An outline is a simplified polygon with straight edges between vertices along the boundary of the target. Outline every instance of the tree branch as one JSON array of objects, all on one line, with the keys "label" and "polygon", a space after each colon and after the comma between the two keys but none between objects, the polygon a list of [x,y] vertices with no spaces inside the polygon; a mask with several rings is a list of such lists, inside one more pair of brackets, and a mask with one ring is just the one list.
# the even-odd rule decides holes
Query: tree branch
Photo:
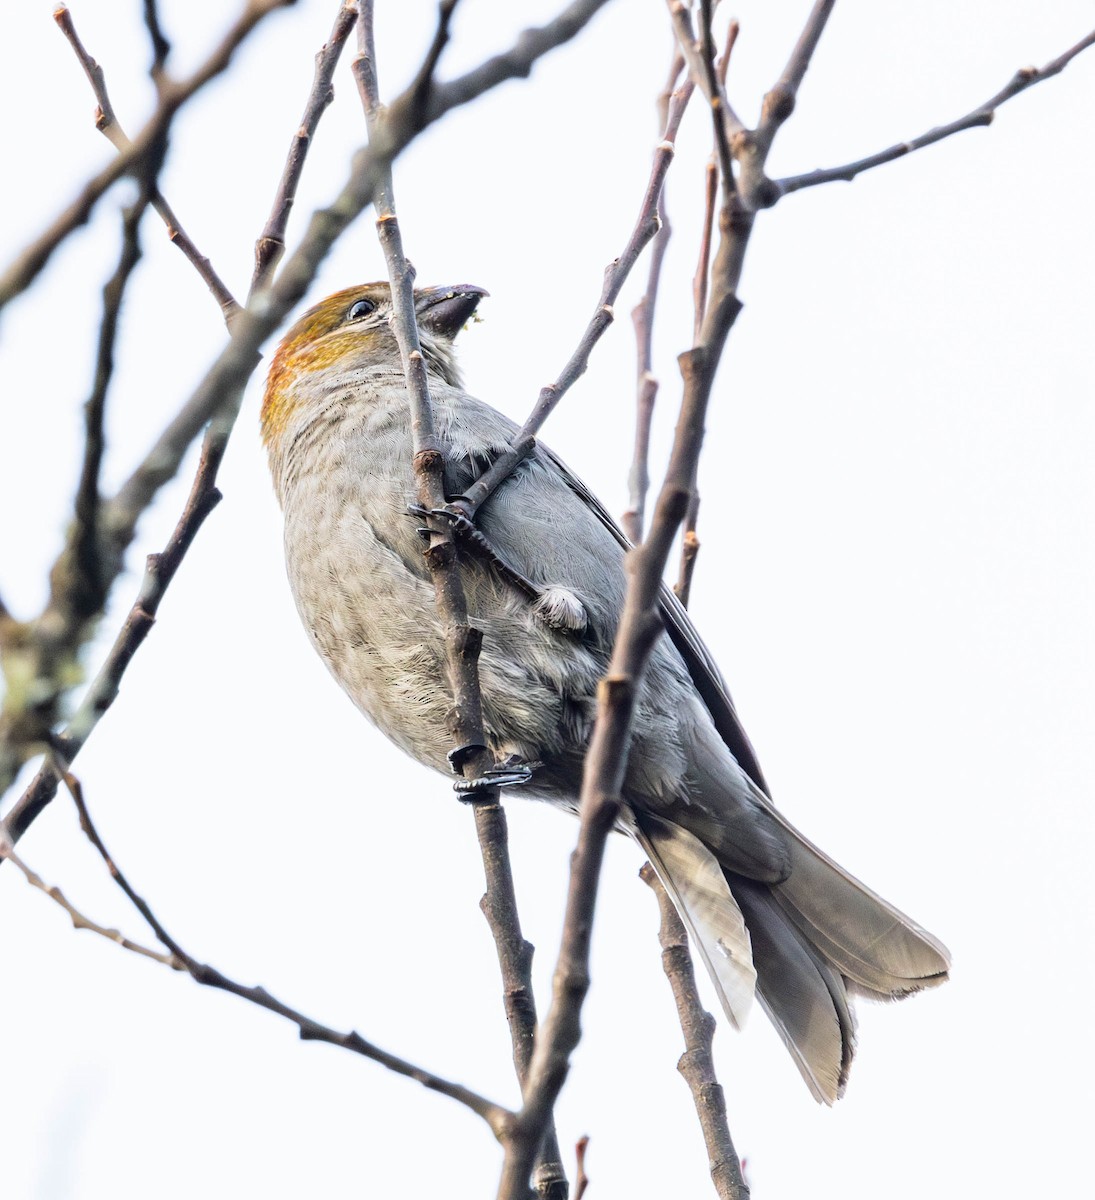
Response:
[{"label": "tree branch", "polygon": [[864,172],[898,159],[966,130],[991,124],[999,107],[1034,85],[1057,75],[1076,57],[1095,43],[1094,30],[1042,69],[1028,68],[1019,69],[1004,87],[978,107],[965,115],[944,125],[935,127],[912,140],[900,143],[856,161],[836,167],[821,169],[775,181],[776,200],[791,193],[835,181],[851,181]]},{"label": "tree branch", "polygon": [[[393,1072],[415,1080],[427,1088],[459,1102],[483,1119],[500,1140],[505,1137],[513,1119],[510,1111],[463,1086],[449,1081],[380,1048],[355,1031],[339,1032],[316,1021],[281,1001],[259,985],[243,985],[190,955],[166,929],[143,897],[137,893],[108,851],[91,818],[80,782],[62,762],[55,764],[76,806],[83,831],[100,856],[113,879],[144,919],[171,957],[168,965],[185,971],[199,984],[235,995],[296,1025],[302,1040],[324,1042],[347,1050],[378,1063]],[[151,957],[160,958],[153,952],[147,952]]]},{"label": "tree branch", "polygon": [[141,163],[162,143],[179,109],[208,83],[226,70],[239,46],[262,20],[276,9],[287,5],[293,0],[250,0],[214,51],[188,79],[175,82],[164,82],[156,110],[137,136],[111,163],[87,182],[77,197],[22,253],[0,277],[0,309],[29,287],[63,241],[88,220],[97,202],[113,184],[125,175],[142,171]]},{"label": "tree branch", "polygon": [[576,349],[555,382],[543,388],[532,411],[511,445],[456,502],[469,519],[534,447],[536,434],[566,392],[586,370],[592,349],[614,319],[614,304],[630,272],[646,244],[656,235],[659,225],[657,211],[661,190],[675,151],[675,138],[693,89],[691,82],[686,82],[672,94],[662,141],[655,148],[653,165],[636,224],[622,253],[605,270],[603,287],[597,306]]},{"label": "tree branch", "polygon": [[[629,504],[622,520],[624,531],[633,543],[641,542],[645,521],[646,498],[649,488],[648,457],[653,414],[659,384],[653,373],[652,346],[653,325],[662,266],[672,231],[668,216],[664,184],[658,196],[657,209],[658,231],[653,241],[645,291],[631,313],[636,340],[637,367],[636,425],[633,458],[628,478]],[[683,56],[675,49],[666,83],[656,102],[659,131],[667,127],[670,101],[684,66]]]},{"label": "tree branch", "polygon": [[316,55],[314,77],[300,125],[293,137],[272,210],[255,247],[255,265],[248,295],[253,295],[268,282],[285,251],[285,233],[308,151],[322,115],[334,98],[332,83],[333,74],[346,40],[358,14],[356,0],[343,0],[327,41]]},{"label": "tree branch", "polygon": [[[117,119],[106,88],[105,75],[101,66],[87,51],[77,33],[69,9],[62,4],[53,13],[54,20],[70,44],[90,83],[98,105],[95,125],[120,153],[128,153],[133,145]],[[166,200],[157,188],[150,203],[165,224],[169,238],[195,268],[216,300],[228,325],[239,310],[239,305],[207,257],[202,255],[184,229]],[[155,57],[152,71],[162,70],[168,47],[158,30],[154,7],[146,4],[146,18],[149,22]]]},{"label": "tree branch", "polygon": [[[501,971],[514,1060],[519,1082],[524,1086],[537,1022],[531,980],[533,948],[522,936],[510,861],[505,817],[498,788],[488,788],[477,794],[472,805],[488,889],[481,905],[494,938]],[[425,557],[434,583],[437,610],[445,632],[448,678],[454,702],[451,731],[457,770],[470,778],[481,778],[494,765],[486,746],[478,668],[482,633],[470,625],[452,527],[447,521],[427,517],[431,533]],[[427,510],[442,509],[446,503],[443,479],[446,449],[436,432],[424,358],[421,350],[414,308],[414,269],[403,252],[390,168],[379,183],[375,203],[377,231],[387,265],[392,295],[394,331],[402,357],[413,432],[413,460],[418,502]],[[375,136],[381,111],[373,28],[373,0],[362,0],[359,22],[359,53],[353,64],[371,138]],[[566,1200],[568,1187],[554,1130],[549,1124],[537,1170],[537,1193],[547,1200]],[[413,85],[423,106],[428,105],[434,69],[445,44],[457,0],[446,0],[440,5],[437,30],[426,61]]]},{"label": "tree branch", "polygon": [[747,1200],[749,1193],[728,1127],[724,1094],[715,1073],[712,1049],[716,1020],[703,1009],[698,993],[685,930],[673,904],[652,867],[647,862],[640,872],[641,879],[654,891],[660,914],[659,940],[662,948],[663,968],[671,986],[685,1040],[685,1051],[677,1065],[692,1094],[708,1154],[712,1180],[720,1200]]}]

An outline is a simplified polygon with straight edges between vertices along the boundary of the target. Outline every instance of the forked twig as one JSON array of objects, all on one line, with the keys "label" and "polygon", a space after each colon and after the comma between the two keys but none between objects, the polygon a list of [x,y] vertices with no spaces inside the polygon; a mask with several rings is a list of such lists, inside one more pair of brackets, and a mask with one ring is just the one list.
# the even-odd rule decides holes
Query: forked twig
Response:
[{"label": "forked twig", "polygon": [[[98,105],[95,125],[120,153],[128,153],[133,145],[118,121],[107,91],[105,74],[101,66],[85,48],[76,30],[70,10],[63,3],[53,13],[54,20],[68,41],[87,77]],[[207,257],[202,255],[161,193],[157,189],[150,204],[164,222],[169,238],[180,250],[197,271],[216,300],[228,325],[239,310],[239,305]],[[153,74],[161,70],[169,47],[160,34],[154,8],[146,7],[154,52]]]},{"label": "forked twig", "polygon": [[[168,965],[185,971],[199,984],[235,995],[296,1025],[302,1040],[322,1042],[340,1047],[378,1063],[393,1072],[415,1080],[427,1088],[457,1101],[482,1118],[499,1139],[505,1138],[514,1115],[505,1108],[471,1090],[383,1050],[354,1031],[341,1032],[316,1021],[278,999],[260,985],[248,986],[235,981],[215,968],[192,957],[165,928],[148,903],[132,886],[107,849],[90,815],[80,782],[61,761],[54,764],[75,804],[83,831],[100,856],[114,881],[141,915],[169,954]],[[150,957],[163,959],[154,952],[147,952]]]}]

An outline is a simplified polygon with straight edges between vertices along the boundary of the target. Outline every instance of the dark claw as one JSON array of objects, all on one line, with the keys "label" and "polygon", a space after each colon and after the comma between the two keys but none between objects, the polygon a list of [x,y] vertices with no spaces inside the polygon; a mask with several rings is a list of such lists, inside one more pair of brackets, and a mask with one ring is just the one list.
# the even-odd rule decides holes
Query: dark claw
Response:
[{"label": "dark claw", "polygon": [[528,764],[517,762],[506,762],[505,764],[488,770],[484,775],[474,780],[461,778],[454,783],[454,788],[459,799],[468,803],[478,798],[479,794],[490,789],[517,786],[527,783],[532,779],[536,764]]},{"label": "dark claw", "polygon": [[479,744],[468,744],[454,748],[448,753],[447,758],[453,773],[459,776],[463,775],[464,768],[470,760],[480,753],[487,750],[486,746]]}]

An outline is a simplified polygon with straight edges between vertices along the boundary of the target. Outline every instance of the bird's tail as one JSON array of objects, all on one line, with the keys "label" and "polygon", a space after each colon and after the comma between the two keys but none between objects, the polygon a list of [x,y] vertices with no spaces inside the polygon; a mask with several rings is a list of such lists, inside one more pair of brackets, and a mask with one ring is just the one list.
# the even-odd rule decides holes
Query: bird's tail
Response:
[{"label": "bird's tail", "polygon": [[830,1104],[842,1094],[854,1052],[855,1025],[850,996],[858,993],[876,998],[897,998],[946,980],[950,957],[941,943],[818,850],[776,812],[775,816],[788,835],[792,866],[787,880],[774,884],[759,883],[723,869],[712,854],[695,836],[671,822],[642,813],[636,836],[675,903],[712,978],[731,1022],[742,1025],[754,988],[816,1099]]}]

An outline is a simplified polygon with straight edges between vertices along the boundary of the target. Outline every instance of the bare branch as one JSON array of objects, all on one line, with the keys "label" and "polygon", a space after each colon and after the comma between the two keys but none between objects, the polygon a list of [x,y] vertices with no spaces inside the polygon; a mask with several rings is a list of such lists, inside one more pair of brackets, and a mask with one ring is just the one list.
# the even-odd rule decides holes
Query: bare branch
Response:
[{"label": "bare branch", "polygon": [[153,53],[153,61],[150,67],[150,75],[158,85],[162,77],[166,61],[171,49],[170,43],[163,33],[159,18],[158,8],[156,0],[143,0],[145,22],[149,36]]},{"label": "bare branch", "polygon": [[716,156],[724,190],[734,191],[733,156],[731,141],[734,129],[741,123],[730,109],[723,82],[718,73],[712,23],[714,5],[713,0],[701,0],[700,44],[699,49],[700,64],[703,72],[703,91],[710,104]]},{"label": "bare branch", "polygon": [[301,122],[293,138],[272,211],[255,247],[255,267],[249,290],[250,296],[265,285],[272,275],[285,250],[285,233],[307,153],[321,117],[334,98],[332,78],[343,47],[357,17],[357,6],[354,0],[343,0],[336,17],[328,40],[316,55],[314,77]]},{"label": "bare branch", "polygon": [[1095,43],[1094,30],[1064,53],[1040,69],[1028,67],[1018,70],[1009,82],[993,96],[966,115],[944,125],[935,127],[912,140],[896,144],[886,149],[853,162],[775,181],[777,199],[794,192],[835,181],[851,181],[863,172],[896,160],[966,130],[991,124],[999,107],[1032,86],[1058,75],[1076,57]]},{"label": "bare branch", "polygon": [[574,1200],[582,1200],[589,1185],[589,1179],[585,1170],[585,1158],[590,1140],[588,1136],[582,1135],[576,1145],[576,1158],[577,1162],[576,1171]]},{"label": "bare branch", "polygon": [[83,831],[102,859],[113,879],[145,920],[173,960],[170,965],[185,971],[199,984],[227,992],[280,1016],[297,1026],[302,1040],[323,1042],[340,1047],[376,1062],[393,1072],[415,1080],[427,1088],[457,1101],[482,1118],[500,1140],[505,1136],[514,1118],[510,1111],[478,1094],[381,1049],[354,1031],[340,1032],[317,1022],[273,996],[264,987],[243,985],[188,954],[161,923],[145,899],[133,888],[108,851],[91,818],[80,782],[59,760],[56,765],[76,806]]},{"label": "bare branch", "polygon": [[97,202],[113,184],[125,175],[142,170],[141,165],[163,140],[180,108],[203,87],[226,70],[239,46],[262,20],[273,11],[288,4],[292,0],[250,0],[215,50],[188,79],[163,84],[156,110],[137,136],[111,163],[87,182],[75,200],[29,245],[0,277],[0,308],[27,289],[64,240],[89,219]]},{"label": "bare branch", "polygon": [[694,319],[693,332],[693,340],[698,340],[702,326],[706,309],[708,281],[712,236],[718,189],[718,167],[714,157],[708,162],[705,172],[704,194],[705,204],[697,266],[693,280]]},{"label": "bare branch", "polygon": [[[637,386],[635,442],[632,462],[628,477],[629,505],[623,516],[622,525],[629,539],[636,544],[641,540],[645,523],[646,498],[649,487],[648,457],[653,413],[659,384],[653,373],[652,346],[653,324],[662,265],[672,230],[668,217],[664,183],[657,200],[658,231],[653,241],[645,291],[631,313],[636,339],[637,361]],[[666,83],[657,100],[658,129],[663,131],[667,126],[671,99],[684,66],[683,56],[675,49]]]},{"label": "bare branch", "polygon": [[664,180],[675,152],[675,138],[693,89],[691,81],[686,81],[671,97],[663,138],[656,148],[651,172],[637,222],[621,255],[606,268],[602,290],[597,306],[576,349],[555,382],[542,389],[535,406],[511,445],[457,501],[460,507],[470,518],[500,484],[507,479],[519,462],[531,452],[536,434],[562,397],[586,370],[592,349],[614,319],[613,305],[642,250],[658,231],[657,207]]},{"label": "bare branch", "polygon": [[172,953],[166,953],[141,945],[122,935],[119,930],[101,925],[85,915],[66,898],[60,888],[48,884],[17,855],[12,844],[5,837],[0,829],[0,859],[7,859],[17,868],[31,886],[41,891],[68,913],[74,928],[78,930],[87,930],[107,939],[124,949],[159,962],[176,970],[184,970],[183,964]]},{"label": "bare branch", "polygon": [[693,29],[690,10],[682,0],[667,0],[673,28],[693,81],[700,87],[714,112],[721,114],[721,119],[725,126],[725,137],[731,141],[737,135],[746,131],[746,127],[727,100],[724,90],[716,89],[712,90],[710,86],[711,77],[705,64],[702,46]]},{"label": "bare branch", "polygon": [[684,522],[678,578],[672,589],[686,608],[690,599],[690,592],[700,545],[696,530],[698,521],[699,497],[697,491],[693,492]]},{"label": "bare branch", "polygon": [[[501,971],[515,1067],[522,1087],[526,1079],[536,1024],[535,1002],[531,981],[533,947],[523,939],[515,895],[505,819],[498,788],[488,788],[477,794],[473,806],[487,887],[482,906],[495,941]],[[427,518],[432,533],[425,557],[434,582],[437,610],[446,634],[447,672],[454,702],[452,717],[453,761],[461,774],[479,779],[494,765],[487,749],[483,724],[478,662],[482,633],[470,625],[452,527],[448,522]],[[393,308],[393,330],[400,348],[412,417],[414,470],[419,504],[429,511],[443,508],[446,502],[443,479],[446,451],[436,432],[426,370],[416,322],[413,291],[414,269],[403,252],[390,168],[378,185],[375,203],[377,232],[388,268]],[[360,51],[353,64],[371,138],[375,135],[381,110],[373,29],[373,0],[363,0],[358,25]],[[555,1133],[549,1121],[537,1170],[537,1192],[547,1200],[565,1200],[568,1188]],[[433,72],[445,44],[456,0],[440,4],[437,30],[422,70],[413,84],[423,106],[429,103]]]},{"label": "bare branch", "polygon": [[92,631],[121,566],[109,537],[104,537],[99,489],[100,471],[104,450],[103,425],[107,392],[112,378],[119,314],[126,288],[140,256],[137,230],[151,198],[161,157],[145,160],[152,177],[141,177],[141,193],[123,218],[122,245],[118,265],[103,290],[103,304],[92,392],[85,406],[85,450],[74,503],[74,516],[61,551],[51,570],[49,599],[38,619],[21,626],[11,625],[0,629],[0,657],[8,684],[0,708],[0,794],[9,786],[23,762],[43,750],[57,721],[61,699],[79,673],[78,655]]},{"label": "bare branch", "polygon": [[[427,123],[434,121],[451,109],[467,103],[506,80],[518,78],[527,78],[536,62],[547,53],[571,40],[581,32],[608,0],[574,0],[557,17],[544,26],[529,28],[522,32],[508,51],[490,58],[478,67],[453,80],[437,84],[432,88],[428,106],[422,111],[422,119]],[[414,98],[414,85],[404,95],[405,101]]]},{"label": "bare branch", "polygon": [[708,1154],[712,1180],[720,1200],[747,1200],[749,1193],[728,1127],[724,1094],[715,1074],[712,1047],[716,1024],[712,1016],[703,1009],[696,986],[686,932],[672,902],[651,866],[647,862],[639,874],[655,894],[660,912],[659,940],[662,948],[663,967],[672,989],[685,1042],[685,1051],[677,1066],[691,1090]]},{"label": "bare branch", "polygon": [[[62,4],[53,12],[54,19],[71,46],[90,83],[98,105],[95,125],[121,154],[131,151],[132,143],[118,121],[106,88],[105,75],[101,66],[87,51],[77,33],[69,9]],[[239,305],[207,257],[203,256],[185,231],[171,207],[157,189],[150,203],[166,225],[169,238],[195,268],[216,300],[228,325],[239,310]],[[146,17],[155,20],[155,7],[146,3]],[[151,34],[156,47],[155,34]]]}]

